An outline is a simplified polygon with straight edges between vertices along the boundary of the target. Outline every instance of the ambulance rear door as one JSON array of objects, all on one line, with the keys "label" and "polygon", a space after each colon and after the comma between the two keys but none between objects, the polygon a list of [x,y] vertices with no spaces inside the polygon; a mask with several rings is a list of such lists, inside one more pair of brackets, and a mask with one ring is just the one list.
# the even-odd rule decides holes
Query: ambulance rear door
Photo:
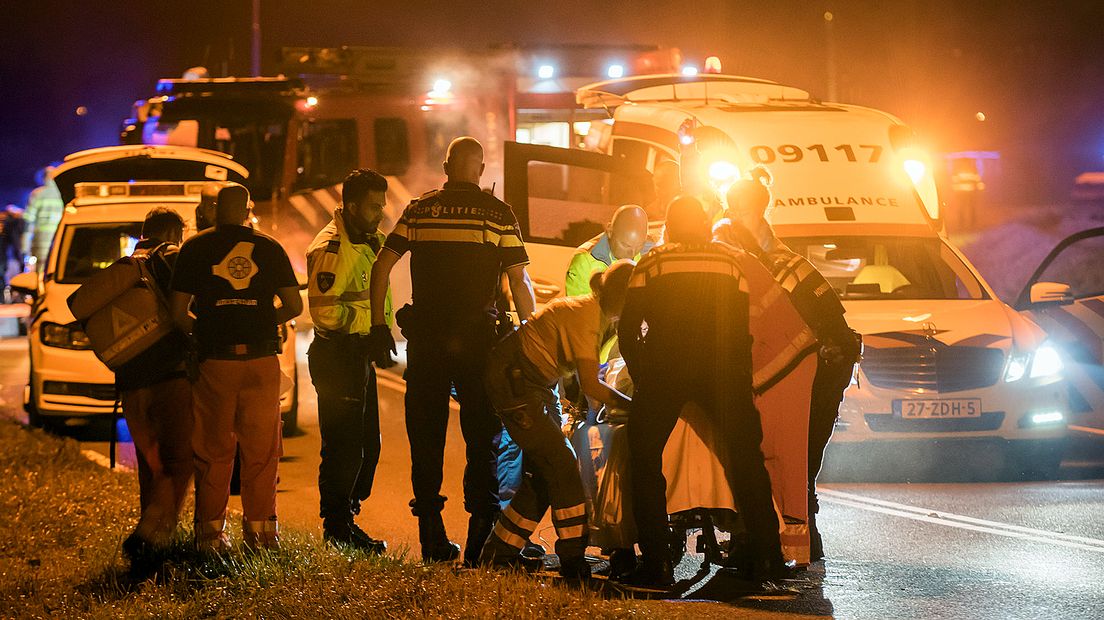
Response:
[{"label": "ambulance rear door", "polygon": [[645,205],[651,202],[654,191],[650,172],[642,167],[628,162],[625,158],[584,150],[518,143],[507,141],[504,148],[504,198],[512,207],[519,221],[531,262],[528,269],[539,304],[564,295],[566,270],[577,247],[602,232],[615,210],[625,204]]},{"label": "ambulance rear door", "polygon": [[1071,429],[1085,428],[1104,433],[1104,270],[1099,269],[1104,260],[1104,226],[1074,233],[1062,241],[1047,255],[1028,281],[1016,302],[1016,308],[1042,327],[1062,353],[1066,377],[1070,384]]}]

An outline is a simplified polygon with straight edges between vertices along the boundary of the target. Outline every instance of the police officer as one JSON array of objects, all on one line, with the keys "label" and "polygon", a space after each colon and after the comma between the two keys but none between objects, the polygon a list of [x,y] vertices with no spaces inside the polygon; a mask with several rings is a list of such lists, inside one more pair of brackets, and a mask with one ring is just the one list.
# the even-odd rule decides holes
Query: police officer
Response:
[{"label": "police officer", "polygon": [[[224,551],[230,547],[225,531],[225,516],[236,452],[240,451],[244,541],[248,547],[278,547],[276,507],[277,464],[280,451],[280,425],[279,402],[281,373],[277,357],[280,347],[278,325],[296,317],[302,310],[298,283],[286,253],[277,241],[245,225],[250,215],[249,193],[242,185],[224,182],[205,185],[204,193],[215,196],[215,227],[195,235],[181,247],[173,276],[171,304],[174,318],[186,333],[194,333],[201,360],[193,390],[194,429],[192,443],[194,452],[196,497],[195,515],[197,548],[206,551]],[[195,320],[187,313],[194,298]],[[278,297],[283,306],[276,308],[273,297]]]},{"label": "police officer", "polygon": [[778,523],[773,504],[771,486],[760,445],[763,437],[759,415],[753,402],[751,344],[749,332],[749,295],[738,252],[721,244],[711,243],[709,219],[697,198],[681,197],[671,203],[665,224],[669,242],[643,257],[633,273],[618,332],[622,353],[635,383],[634,406],[627,423],[632,479],[632,498],[643,562],[625,580],[637,586],[665,588],[674,583],[666,508],[666,483],[661,468],[663,450],[684,405],[691,400],[701,405],[725,445],[719,446],[727,477],[744,519],[751,541],[753,579],[774,579],[783,569]]},{"label": "police officer", "polygon": [[805,258],[786,247],[775,235],[765,216],[772,200],[769,188],[769,173],[763,171],[733,184],[727,192],[727,218],[718,222],[714,232],[717,239],[744,249],[759,258],[787,293],[796,308],[812,331],[819,345],[818,362],[811,396],[808,444],[808,473],[810,552],[812,561],[823,559],[823,547],[815,517],[819,507],[814,485],[823,461],[824,451],[832,433],[844,392],[848,386],[861,353],[861,337],[848,326],[844,316],[845,310],[831,284]]},{"label": "police officer", "polygon": [[[386,543],[367,534],[353,521],[362,501],[369,498],[380,453],[380,428],[375,371],[368,356],[368,336],[371,325],[368,277],[385,238],[378,230],[386,200],[387,180],[375,171],[360,168],[347,176],[342,185],[342,205],[335,210],[332,221],[317,235],[308,250],[308,304],[316,334],[308,352],[311,379],[318,393],[318,410],[321,441],[321,463],[319,469],[320,512],[324,539],[334,544],[345,545],[375,553],[385,552]],[[388,325],[391,321],[390,294],[385,299],[384,316]]]},{"label": "police officer", "polygon": [[426,561],[450,561],[459,556],[459,547],[448,539],[440,513],[447,498],[440,495],[449,398],[453,387],[460,405],[461,428],[465,439],[467,464],[464,475],[465,510],[470,514],[464,561],[470,565],[477,564],[482,547],[499,514],[495,442],[502,427],[490,404],[483,383],[486,360],[495,336],[495,296],[503,270],[507,275],[514,304],[521,320],[528,319],[536,303],[525,267],[528,262],[518,223],[509,205],[480,190],[478,183],[484,169],[482,145],[472,137],[460,137],[450,143],[444,169],[448,179],[442,189],[428,192],[410,204],[387,239],[371,273],[372,355],[377,365],[390,366],[394,344],[385,322],[385,299],[390,271],[408,250],[411,254],[412,305],[399,310],[395,318],[407,339],[406,423],[411,449],[413,490],[412,511],[418,519],[422,558]]},{"label": "police officer", "polygon": [[643,209],[635,205],[626,205],[619,208],[614,214],[605,232],[589,240],[577,249],[570,263],[566,276],[566,295],[573,296],[591,294],[590,280],[593,273],[605,271],[615,260],[624,259],[638,261],[641,254],[649,250],[655,245],[648,237],[648,217]]},{"label": "police officer", "polygon": [[561,431],[562,423],[558,415],[549,415],[546,410],[559,411],[552,405],[558,398],[553,389],[562,376],[578,371],[584,393],[597,402],[619,409],[626,409],[629,399],[598,379],[601,336],[619,317],[633,264],[628,261],[619,261],[603,274],[592,275],[595,291],[590,295],[553,300],[493,350],[486,377],[489,395],[506,429],[522,449],[527,470],[520,488],[502,515],[483,551],[481,562],[493,565],[508,565],[517,561],[521,550],[550,505],[557,534],[556,551],[559,557],[561,576],[577,579],[591,576],[584,554],[587,543],[587,522],[586,499],[575,455]]}]

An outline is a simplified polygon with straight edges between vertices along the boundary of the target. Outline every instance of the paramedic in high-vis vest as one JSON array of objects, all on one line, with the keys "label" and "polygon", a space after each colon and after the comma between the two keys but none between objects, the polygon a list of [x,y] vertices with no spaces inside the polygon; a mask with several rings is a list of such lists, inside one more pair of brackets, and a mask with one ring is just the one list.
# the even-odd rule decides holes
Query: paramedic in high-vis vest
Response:
[{"label": "paramedic in high-vis vest", "polygon": [[816,375],[812,387],[810,406],[808,446],[808,517],[810,541],[810,560],[815,561],[823,558],[823,545],[815,519],[818,508],[815,481],[821,467],[826,446],[830,439],[844,394],[850,382],[861,353],[861,337],[849,327],[844,317],[845,310],[831,284],[802,256],[792,251],[776,237],[765,216],[773,199],[769,187],[769,173],[758,173],[753,178],[737,181],[728,190],[726,219],[722,219],[713,229],[716,240],[739,247],[758,258],[788,294],[793,304],[811,329],[819,346]]},{"label": "paramedic in high-vis vest", "polygon": [[[241,457],[241,498],[244,515],[243,538],[247,548],[277,548],[279,544],[276,510],[276,488],[281,429],[279,405],[281,373],[277,356],[280,349],[278,326],[298,316],[302,310],[299,285],[286,253],[276,240],[249,227],[250,203],[247,188],[233,182],[208,183],[202,191],[215,196],[215,226],[190,238],[181,248],[173,276],[171,305],[174,319],[186,333],[194,333],[200,359],[197,381],[193,385],[194,427],[192,445],[195,455],[195,535],[197,548],[204,552],[225,552],[231,547],[224,526],[236,453]],[[188,315],[194,299],[195,319]],[[278,297],[282,305],[277,308],[273,300]]]},{"label": "paramedic in high-vis vest", "polygon": [[589,240],[578,248],[571,261],[566,276],[565,295],[570,296],[586,295],[591,293],[590,282],[592,274],[604,271],[616,260],[624,259],[636,261],[655,244],[648,239],[648,216],[641,207],[634,205],[626,205],[619,208],[614,214],[605,232]]},{"label": "paramedic in high-vis vest", "polygon": [[482,552],[481,563],[496,566],[510,566],[520,562],[520,552],[549,507],[557,536],[556,547],[562,576],[573,579],[588,579],[591,571],[584,555],[588,538],[588,521],[585,495],[574,451],[562,433],[554,387],[562,377],[577,371],[584,394],[609,408],[626,409],[630,399],[599,380],[598,359],[602,336],[619,317],[632,269],[631,261],[618,261],[603,274],[592,275],[594,294],[551,301],[492,351],[486,376],[488,394],[502,422],[522,450],[526,470],[521,486],[499,518]]},{"label": "paramedic in high-vis vest", "polygon": [[[176,329],[115,370],[115,379],[123,413],[135,447],[138,465],[141,516],[133,532],[123,543],[122,548],[133,564],[149,558],[151,552],[168,545],[175,531],[193,475],[191,439],[192,425],[192,392],[184,367],[184,355],[187,339],[183,332]],[[146,265],[155,283],[167,300],[174,266],[183,235],[184,221],[178,213],[165,207],[158,207],[147,213],[142,226],[141,238],[135,247],[135,253],[147,254]]]},{"label": "paramedic in high-vis vest", "polygon": [[[382,554],[387,549],[384,541],[372,538],[353,521],[362,503],[370,496],[381,447],[376,375],[369,356],[370,304],[368,293],[370,271],[386,237],[378,231],[386,201],[387,179],[373,170],[359,168],[345,178],[342,188],[342,205],[334,210],[333,219],[315,238],[308,250],[308,307],[316,328],[308,353],[311,378],[318,394],[318,411],[321,442],[321,462],[319,468],[320,515],[323,520],[323,537],[330,543]],[[384,315],[388,327],[391,323],[390,298],[388,294]]]}]

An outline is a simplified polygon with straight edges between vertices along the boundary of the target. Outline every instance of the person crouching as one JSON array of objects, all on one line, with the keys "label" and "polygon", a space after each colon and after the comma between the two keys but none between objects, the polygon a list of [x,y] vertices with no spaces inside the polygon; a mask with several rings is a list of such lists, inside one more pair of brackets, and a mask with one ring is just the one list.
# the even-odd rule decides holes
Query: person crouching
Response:
[{"label": "person crouching", "polygon": [[492,351],[485,380],[492,403],[507,430],[521,448],[526,471],[520,488],[499,519],[481,554],[480,563],[491,566],[511,566],[521,564],[520,551],[550,506],[558,539],[555,548],[560,560],[560,575],[570,579],[585,579],[591,574],[584,556],[589,534],[585,495],[574,452],[561,431],[561,421],[548,415],[547,410],[556,397],[552,389],[559,379],[577,370],[583,392],[591,399],[612,408],[628,408],[629,398],[598,380],[600,338],[619,317],[634,264],[629,261],[617,261],[604,273],[592,276],[592,295],[555,299]]}]

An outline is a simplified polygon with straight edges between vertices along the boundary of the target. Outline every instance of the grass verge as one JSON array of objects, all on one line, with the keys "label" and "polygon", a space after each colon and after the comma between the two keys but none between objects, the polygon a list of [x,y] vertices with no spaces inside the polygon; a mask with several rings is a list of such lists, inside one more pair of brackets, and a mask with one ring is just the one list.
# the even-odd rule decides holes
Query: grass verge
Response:
[{"label": "grass verge", "polygon": [[614,599],[517,574],[462,571],[440,566],[425,567],[401,557],[345,556],[306,534],[284,531],[284,548],[277,552],[201,560],[182,542],[168,551],[157,571],[136,577],[121,553],[120,544],[138,517],[136,476],[109,471],[84,458],[76,441],[58,438],[5,421],[0,423],[0,590],[0,615],[7,617],[107,618],[112,617],[209,618],[224,617],[303,618],[459,617],[514,618],[522,617],[591,618],[673,616],[695,617],[666,603]]}]

